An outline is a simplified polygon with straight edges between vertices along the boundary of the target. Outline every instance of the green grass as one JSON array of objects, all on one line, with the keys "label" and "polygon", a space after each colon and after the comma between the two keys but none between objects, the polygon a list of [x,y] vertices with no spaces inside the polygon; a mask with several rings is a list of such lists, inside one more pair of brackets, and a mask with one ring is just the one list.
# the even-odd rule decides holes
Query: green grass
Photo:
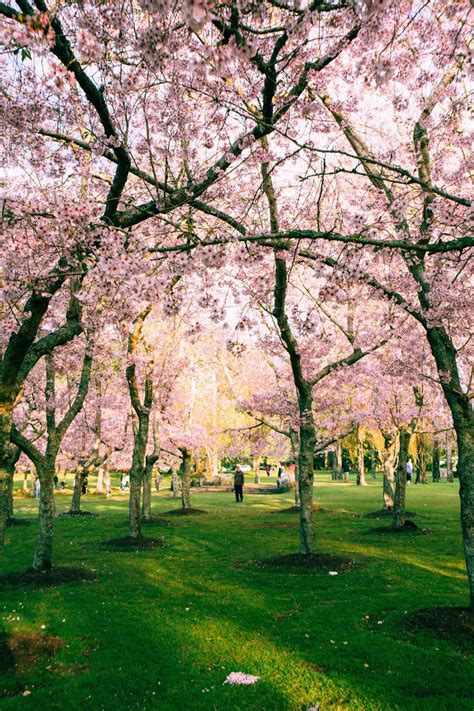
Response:
[{"label": "green grass", "polygon": [[[95,494],[84,497],[83,507],[100,515],[81,519],[56,519],[55,565],[82,566],[97,573],[97,580],[36,587],[9,584],[0,589],[0,622],[4,633],[22,632],[59,636],[65,644],[54,658],[42,658],[22,669],[0,672],[0,709],[64,709],[71,706],[88,709],[233,710],[300,710],[319,702],[321,710],[473,709],[473,665],[466,648],[429,630],[410,631],[405,624],[408,614],[424,608],[467,605],[467,593],[459,524],[457,483],[409,487],[408,508],[419,513],[417,524],[432,530],[428,535],[385,536],[371,530],[381,523],[361,516],[381,507],[381,482],[371,482],[367,488],[330,482],[328,475],[317,475],[316,502],[330,511],[316,515],[319,551],[356,558],[355,569],[331,577],[327,571],[276,571],[247,562],[298,551],[297,515],[271,513],[292,504],[292,495],[253,495],[237,506],[230,493],[193,494],[194,505],[209,512],[209,516],[170,517],[171,527],[147,526],[144,535],[165,538],[166,547],[136,552],[106,550],[100,542],[127,535],[127,498],[116,492],[111,501]],[[9,528],[1,573],[21,572],[31,565],[37,526]],[[260,675],[258,684],[247,687],[222,684],[231,670]],[[153,497],[156,516],[179,505],[166,489]],[[15,498],[16,516],[35,517],[35,500]],[[58,510],[66,510],[71,499],[65,494],[56,496]]]}]

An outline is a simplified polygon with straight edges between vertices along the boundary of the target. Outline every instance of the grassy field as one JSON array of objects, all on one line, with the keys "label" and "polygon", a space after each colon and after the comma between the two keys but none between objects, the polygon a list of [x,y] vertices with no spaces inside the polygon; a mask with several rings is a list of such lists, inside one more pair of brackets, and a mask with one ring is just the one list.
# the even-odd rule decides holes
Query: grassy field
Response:
[{"label": "grassy field", "polygon": [[[381,484],[373,481],[367,488],[331,482],[328,476],[317,475],[316,503],[328,510],[316,514],[319,551],[353,559],[354,564],[330,576],[330,566],[309,570],[262,563],[265,559],[298,551],[298,519],[294,514],[276,513],[293,503],[292,495],[249,495],[238,505],[228,493],[193,494],[193,505],[207,511],[207,515],[164,517],[164,513],[179,506],[167,489],[154,496],[154,513],[170,523],[146,526],[145,536],[164,539],[165,547],[136,551],[109,550],[103,543],[127,534],[127,499],[116,490],[111,500],[89,493],[82,506],[98,516],[56,519],[55,561],[65,582],[44,575],[33,582],[21,575],[32,563],[36,525],[10,527],[1,569],[0,709],[64,709],[71,706],[88,709],[232,710],[301,710],[319,704],[319,709],[380,710],[474,709],[473,666],[467,636],[423,627],[413,613],[427,608],[465,606],[467,595],[460,534],[457,484],[443,483],[409,487],[407,508],[418,513],[416,521],[425,531],[396,536],[373,532],[383,523],[363,516],[381,507]],[[232,670],[260,676],[253,686],[231,686],[223,682]],[[37,501],[18,497],[15,501],[17,517],[35,519]],[[67,568],[81,568],[85,579],[69,580]],[[69,494],[57,495],[58,512],[68,507]]]}]

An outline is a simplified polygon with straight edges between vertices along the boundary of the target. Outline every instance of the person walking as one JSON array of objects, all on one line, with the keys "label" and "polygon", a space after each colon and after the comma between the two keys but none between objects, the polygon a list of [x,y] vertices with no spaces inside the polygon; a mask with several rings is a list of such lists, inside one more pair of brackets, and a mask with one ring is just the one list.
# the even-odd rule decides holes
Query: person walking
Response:
[{"label": "person walking", "polygon": [[237,465],[235,470],[234,477],[234,490],[235,494],[236,502],[242,502],[243,498],[244,474],[239,465]]}]

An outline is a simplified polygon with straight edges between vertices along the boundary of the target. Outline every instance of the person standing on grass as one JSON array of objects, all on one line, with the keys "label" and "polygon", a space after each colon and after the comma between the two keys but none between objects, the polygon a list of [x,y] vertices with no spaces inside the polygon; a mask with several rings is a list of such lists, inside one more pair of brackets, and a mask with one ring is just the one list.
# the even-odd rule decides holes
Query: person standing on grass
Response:
[{"label": "person standing on grass", "polygon": [[236,502],[242,502],[243,498],[244,474],[239,465],[237,465],[235,470],[234,477],[234,489],[236,500]]}]

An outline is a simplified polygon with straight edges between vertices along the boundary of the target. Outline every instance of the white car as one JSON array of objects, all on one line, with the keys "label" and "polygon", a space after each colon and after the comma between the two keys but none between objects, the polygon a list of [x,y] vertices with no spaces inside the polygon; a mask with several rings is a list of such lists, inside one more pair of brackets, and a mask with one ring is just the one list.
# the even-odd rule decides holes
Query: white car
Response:
[{"label": "white car", "polygon": [[250,465],[246,464],[237,464],[239,465],[235,465],[240,467],[241,471],[245,472],[249,472],[252,471],[252,467]]}]

